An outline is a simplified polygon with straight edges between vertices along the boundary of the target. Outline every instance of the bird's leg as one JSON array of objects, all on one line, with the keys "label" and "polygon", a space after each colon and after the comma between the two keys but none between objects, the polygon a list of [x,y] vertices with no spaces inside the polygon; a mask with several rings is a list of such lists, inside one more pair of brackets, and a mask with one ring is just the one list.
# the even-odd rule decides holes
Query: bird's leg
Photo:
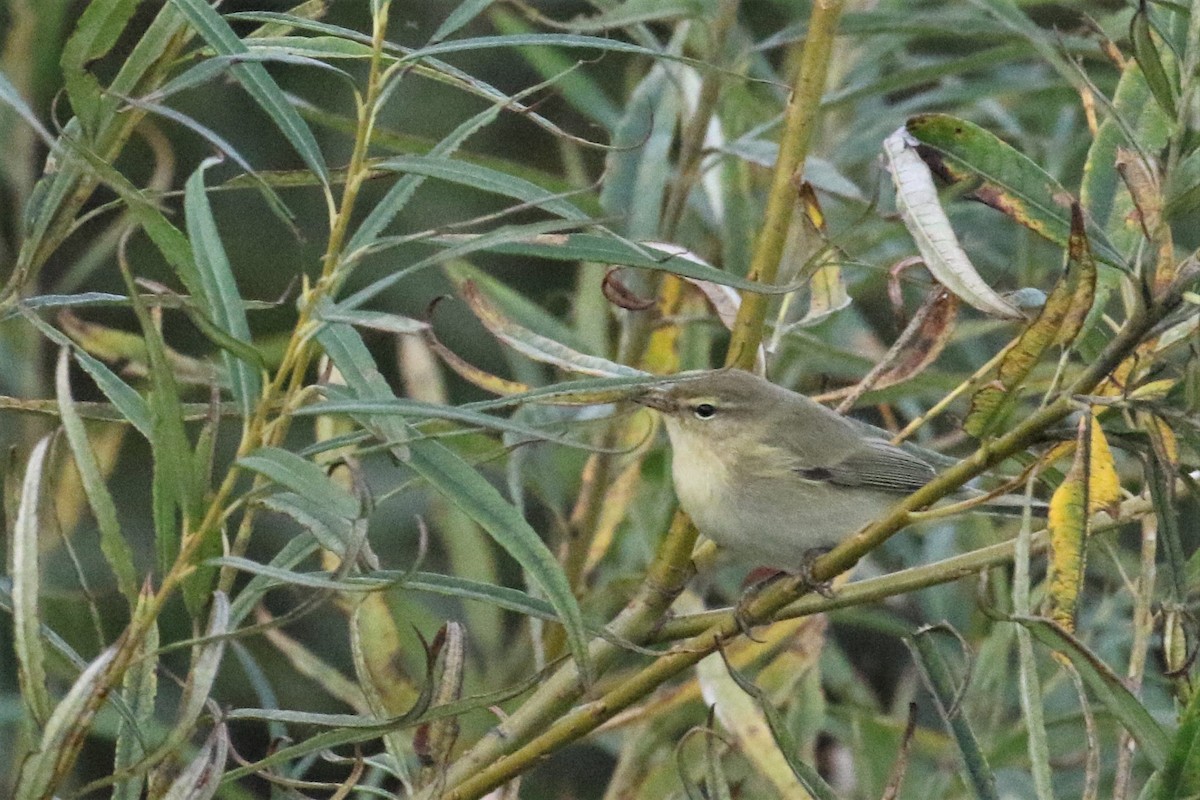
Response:
[{"label": "bird's leg", "polygon": [[823,547],[809,549],[804,552],[796,574],[804,581],[805,586],[816,592],[823,598],[831,599],[835,596],[831,581],[827,580],[823,581],[816,579],[813,573],[813,568],[817,559],[828,552],[833,548]]},{"label": "bird's leg", "polygon": [[750,573],[747,579],[748,585],[737,602],[734,611],[734,619],[740,631],[751,641],[762,643],[763,640],[757,639],[753,634],[751,625],[747,617],[749,606],[766,588],[786,576],[785,572],[764,567],[769,574],[764,577],[755,577],[759,570]]}]

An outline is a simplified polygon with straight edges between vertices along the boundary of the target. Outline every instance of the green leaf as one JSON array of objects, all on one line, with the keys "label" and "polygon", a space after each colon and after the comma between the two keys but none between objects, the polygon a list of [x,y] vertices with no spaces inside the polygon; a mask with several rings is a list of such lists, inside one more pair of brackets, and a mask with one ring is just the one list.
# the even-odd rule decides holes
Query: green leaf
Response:
[{"label": "green leaf", "polygon": [[1043,644],[1068,658],[1100,701],[1133,737],[1156,769],[1162,769],[1166,762],[1169,745],[1167,734],[1142,704],[1125,686],[1122,680],[1098,656],[1072,635],[1055,623],[1044,618],[1014,617],[1014,621],[1024,626]]},{"label": "green leaf", "polygon": [[1157,46],[1152,37],[1148,6],[1143,0],[1130,21],[1130,40],[1136,60],[1156,101],[1170,119],[1175,119],[1177,115],[1176,91],[1173,81],[1169,78]]},{"label": "green leaf", "polygon": [[[565,53],[549,48],[524,48],[518,52],[545,80],[553,80],[558,94],[577,111],[601,125],[605,130],[612,131],[620,123],[621,111],[608,95],[600,82],[586,71],[573,68],[580,63]],[[535,30],[519,16],[498,5],[494,5],[489,16],[490,20],[501,34],[529,33]]]},{"label": "green leaf", "polygon": [[[195,466],[192,449],[183,424],[184,415],[178,387],[169,363],[161,334],[137,293],[132,276],[122,264],[122,274],[142,331],[149,364],[151,387],[149,404],[152,422],[150,441],[153,459],[152,504],[159,570],[164,574],[171,569],[179,552],[180,530],[177,514],[181,513],[188,528],[199,520],[202,512],[203,488]],[[208,573],[199,569],[185,582],[184,593],[188,608],[194,615],[201,613],[208,600]],[[198,558],[202,558],[220,547],[219,529],[210,532],[210,540],[199,549]]]},{"label": "green leaf", "polygon": [[[122,694],[130,704],[131,716],[121,718],[117,731],[113,769],[114,773],[120,773],[140,761],[145,755],[146,732],[154,717],[157,688],[159,633],[157,622],[152,622],[140,644],[138,656],[134,659],[123,677]],[[140,773],[114,784],[112,800],[141,800],[143,794],[144,776]]]},{"label": "green leaf", "polygon": [[468,24],[476,17],[492,5],[492,0],[463,0],[445,19],[430,38],[430,43],[437,43],[447,38]]},{"label": "green leaf", "polygon": [[[604,236],[592,234],[572,233],[568,234],[549,234],[482,245],[479,250],[509,255],[521,255],[568,262],[590,262],[618,265],[663,272],[764,294],[782,294],[793,291],[799,286],[768,285],[755,282],[679,255],[663,245],[634,242],[614,236]],[[434,242],[444,244],[459,244],[468,239],[464,236],[442,236]]]},{"label": "green leaf", "polygon": [[569,220],[584,221],[589,219],[588,215],[571,203],[524,179],[480,165],[432,155],[393,156],[375,164],[376,168],[401,173],[418,174],[478,189],[483,191],[518,200]]},{"label": "green leaf", "polygon": [[54,138],[45,127],[17,89],[3,72],[0,72],[0,99],[16,111],[38,134],[47,145],[53,146]]},{"label": "green leaf", "polygon": [[606,177],[601,193],[601,202],[606,212],[624,220],[622,232],[634,239],[649,239],[658,235],[664,193],[672,174],[671,151],[675,143],[675,133],[681,111],[679,91],[675,78],[660,64],[650,70],[633,91],[626,110],[613,134],[613,147],[606,156]]},{"label": "green leaf", "polygon": [[[188,231],[203,293],[198,297],[217,326],[235,339],[252,347],[248,322],[232,269],[216,227],[204,182],[204,173],[217,159],[206,159],[189,178],[186,184],[184,204]],[[223,357],[230,373],[232,394],[246,418],[250,418],[262,392],[261,359],[247,361],[227,351]]]},{"label": "green leaf", "polygon": [[[591,448],[589,444],[548,430],[544,430],[507,419],[486,414],[469,408],[416,401],[405,398],[363,400],[335,386],[327,386],[324,391],[330,399],[300,407],[293,413],[297,416],[347,414],[357,418],[391,415],[408,419],[436,419],[458,422],[488,430],[494,430],[512,434],[535,441],[546,441],[572,447]],[[427,438],[415,430],[412,434],[417,438]]]},{"label": "green leaf", "polygon": [[1183,714],[1160,775],[1161,785],[1158,796],[1159,800],[1177,800],[1200,797],[1200,692],[1193,691],[1189,702]]},{"label": "green leaf", "polygon": [[[371,245],[403,209],[427,177],[421,174],[408,174],[399,178],[382,198],[378,201],[355,231],[346,248],[348,252],[353,253]],[[446,159],[455,152],[473,134],[495,120],[504,106],[500,102],[492,105],[469,118],[444,137],[429,151],[428,156]]]},{"label": "green leaf", "polygon": [[1200,207],[1200,149],[1196,149],[1181,160],[1167,178],[1164,191],[1166,198],[1163,213],[1167,219],[1178,219],[1194,212]]},{"label": "green leaf", "polygon": [[[981,184],[971,192],[971,197],[995,208],[1036,233],[1065,247],[1069,239],[1071,194],[1032,160],[984,129],[968,121],[943,114],[927,114],[909,118],[905,130],[929,149],[921,155],[938,172],[951,181],[980,180]],[[1104,232],[1089,222],[1087,232],[1099,259],[1114,266],[1123,267],[1124,260],[1108,241]]]},{"label": "green leaf", "polygon": [[404,335],[419,334],[431,328],[428,323],[398,314],[357,309],[342,310],[334,305],[319,312],[319,318],[328,322],[340,322],[359,327],[390,333]]},{"label": "green leaf", "polygon": [[177,756],[180,748],[194,733],[200,716],[212,699],[210,695],[220,667],[230,627],[230,604],[225,592],[217,591],[211,594],[211,605],[208,622],[201,640],[193,646],[187,681],[176,705],[177,711],[175,720],[167,735],[147,759],[150,763],[156,763],[168,757]]},{"label": "green leaf", "polygon": [[780,712],[771,701],[766,692],[734,667],[729,661],[725,652],[722,648],[719,652],[729,676],[740,689],[750,695],[762,711],[779,752],[783,755],[795,777],[816,800],[837,800],[837,795],[814,768],[799,758],[801,749]]},{"label": "green leaf", "polygon": [[61,420],[86,495],[100,531],[101,550],[116,578],[119,591],[126,596],[132,608],[137,602],[138,580],[131,549],[123,534],[117,515],[116,507],[92,448],[83,422],[77,412],[71,395],[69,375],[69,349],[64,347],[60,349],[56,373],[56,391]]},{"label": "green leaf", "polygon": [[354,536],[353,525],[350,519],[339,515],[315,499],[292,492],[281,492],[269,496],[260,501],[263,507],[286,515],[310,531],[324,548],[344,558]]},{"label": "green leaf", "polygon": [[964,781],[973,788],[975,795],[982,800],[999,800],[993,773],[957,697],[958,693],[949,669],[931,634],[936,628],[926,628],[916,632],[905,640],[937,704],[940,714],[951,732],[962,756],[964,769]]},{"label": "green leaf", "polygon": [[63,47],[60,62],[65,87],[73,109],[88,132],[94,132],[100,107],[102,89],[97,79],[89,70],[90,66],[109,52],[127,26],[141,0],[94,0],[85,6],[72,34]]},{"label": "green leaf", "polygon": [[[323,156],[311,131],[264,67],[258,64],[240,64],[232,67],[232,72],[247,91],[270,117],[312,171],[320,177],[323,183],[328,184],[329,176]],[[171,0],[182,11],[204,39],[219,54],[234,55],[248,53],[248,48],[236,35],[226,22],[206,0]]]},{"label": "green leaf", "polygon": [[26,467],[11,533],[8,570],[12,580],[13,644],[22,699],[32,719],[39,725],[45,725],[53,707],[48,690],[44,648],[39,633],[41,623],[40,604],[40,580],[43,572],[39,557],[44,508],[43,487],[47,458],[53,437],[48,435],[39,440],[30,454]]},{"label": "green leaf", "polygon": [[[409,442],[406,464],[451,502],[474,520],[525,569],[528,574],[542,589],[560,617],[572,652],[583,674],[591,675],[588,642],[581,612],[564,573],[543,541],[519,512],[507,502],[496,488],[451,450],[433,440],[414,440]],[[354,329],[344,324],[327,324],[317,333],[317,339],[352,391],[362,399],[391,399],[395,396],[375,365],[369,352]],[[412,429],[397,417],[369,417],[363,423],[385,442],[412,439]]]},{"label": "green leaf", "polygon": [[[153,422],[150,407],[144,398],[103,363],[80,348],[68,337],[42,320],[34,314],[21,307],[22,315],[46,337],[61,347],[70,347],[77,363],[84,369],[113,404],[123,418],[131,424],[149,441],[152,435]],[[129,297],[122,297],[127,303]]]},{"label": "green leaf", "polygon": [[273,447],[263,447],[237,460],[239,466],[259,473],[271,479],[277,483],[326,508],[335,515],[344,519],[354,519],[361,514],[361,505],[355,497],[332,481],[322,467],[289,451]]}]

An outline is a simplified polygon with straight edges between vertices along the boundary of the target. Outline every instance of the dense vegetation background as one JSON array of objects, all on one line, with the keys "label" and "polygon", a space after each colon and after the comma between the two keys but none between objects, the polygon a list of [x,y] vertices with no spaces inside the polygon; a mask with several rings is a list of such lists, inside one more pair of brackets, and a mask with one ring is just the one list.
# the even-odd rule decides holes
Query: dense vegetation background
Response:
[{"label": "dense vegetation background", "polygon": [[[1200,702],[1194,689],[1195,597],[1200,571],[1193,503],[1200,185],[1200,3],[637,0],[566,3],[271,2],[7,0],[0,8],[0,374],[7,565],[0,590],[0,793],[17,797],[394,797],[1200,797]],[[715,556],[674,504],[667,449],[655,418],[624,400],[656,375],[728,364],[750,369],[961,461],[890,515],[814,565],[817,579],[858,567],[829,599],[788,578],[732,612],[751,564]],[[925,514],[919,510],[989,469],[1052,503],[1049,534],[1036,521]]]}]

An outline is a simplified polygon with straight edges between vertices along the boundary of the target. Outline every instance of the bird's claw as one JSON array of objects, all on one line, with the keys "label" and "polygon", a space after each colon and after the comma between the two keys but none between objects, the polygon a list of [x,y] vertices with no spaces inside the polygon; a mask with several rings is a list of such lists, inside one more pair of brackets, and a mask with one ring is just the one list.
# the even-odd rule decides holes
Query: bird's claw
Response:
[{"label": "bird's claw", "polygon": [[804,552],[797,573],[807,587],[826,599],[832,599],[835,595],[831,580],[818,580],[815,576],[813,570],[816,560],[821,556],[829,552],[830,548],[810,548]]}]

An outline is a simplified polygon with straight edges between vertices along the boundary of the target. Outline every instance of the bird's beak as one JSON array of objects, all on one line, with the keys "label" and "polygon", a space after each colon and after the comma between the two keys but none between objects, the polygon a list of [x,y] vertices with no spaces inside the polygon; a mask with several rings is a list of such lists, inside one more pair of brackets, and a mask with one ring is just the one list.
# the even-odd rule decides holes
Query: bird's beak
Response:
[{"label": "bird's beak", "polygon": [[631,398],[637,403],[646,407],[668,414],[675,412],[677,409],[677,403],[664,391],[660,388],[652,387]]}]

